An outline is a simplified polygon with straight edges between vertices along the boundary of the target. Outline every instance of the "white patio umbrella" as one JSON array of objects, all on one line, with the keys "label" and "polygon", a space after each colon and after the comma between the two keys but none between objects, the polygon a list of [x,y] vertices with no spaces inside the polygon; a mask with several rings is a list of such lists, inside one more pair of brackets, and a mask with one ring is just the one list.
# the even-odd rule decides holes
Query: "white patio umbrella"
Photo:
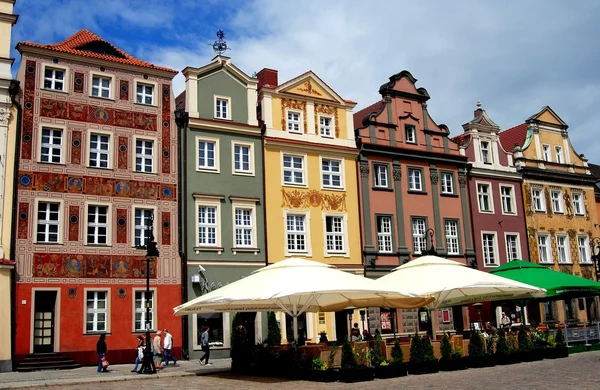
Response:
[{"label": "white patio umbrella", "polygon": [[383,288],[374,280],[339,270],[332,265],[296,258],[290,258],[255,271],[249,276],[194,299],[173,309],[176,315],[180,316],[193,313],[275,311],[283,311],[293,317],[294,331],[294,339],[298,338],[297,317],[305,312],[336,311],[351,307],[388,307],[411,308],[422,307],[433,300],[429,297],[423,297],[406,292],[401,288]]},{"label": "white patio umbrella", "polygon": [[426,255],[395,268],[392,272],[376,280],[383,289],[397,288],[402,291],[407,291],[416,295],[429,296],[435,299],[426,306],[432,309],[460,305],[476,302],[541,297],[545,295],[544,289],[508,279],[468,267],[464,264],[434,256]]}]

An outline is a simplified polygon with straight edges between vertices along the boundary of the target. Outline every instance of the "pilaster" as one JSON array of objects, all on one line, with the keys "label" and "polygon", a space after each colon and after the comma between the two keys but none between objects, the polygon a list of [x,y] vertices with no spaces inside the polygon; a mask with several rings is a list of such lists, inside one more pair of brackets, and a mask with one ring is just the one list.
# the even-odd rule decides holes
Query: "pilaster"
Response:
[{"label": "pilaster", "polygon": [[438,186],[439,178],[439,174],[438,170],[434,164],[430,164],[430,175],[432,198],[435,232],[435,242],[436,250],[440,256],[446,256],[446,249],[442,242],[442,236],[443,234],[441,222],[441,217],[439,200],[439,190]]},{"label": "pilaster", "polygon": [[462,212],[463,232],[465,240],[465,257],[468,265],[476,265],[476,255],[473,249],[472,236],[471,232],[470,219],[469,209],[467,201],[467,175],[465,169],[461,168],[458,173],[458,179],[459,183]]},{"label": "pilaster", "polygon": [[399,265],[409,261],[410,252],[406,244],[405,226],[403,208],[403,202],[401,182],[401,165],[399,161],[395,159],[392,163],[392,176],[394,184],[394,191],[396,207],[397,230],[398,242],[398,249]]},{"label": "pilaster", "polygon": [[365,265],[370,263],[374,264],[375,260],[375,248],[373,244],[370,204],[370,198],[369,163],[366,159],[360,159],[359,162],[360,182],[361,186],[362,206],[362,214],[364,230],[364,246],[363,250],[365,254]]}]

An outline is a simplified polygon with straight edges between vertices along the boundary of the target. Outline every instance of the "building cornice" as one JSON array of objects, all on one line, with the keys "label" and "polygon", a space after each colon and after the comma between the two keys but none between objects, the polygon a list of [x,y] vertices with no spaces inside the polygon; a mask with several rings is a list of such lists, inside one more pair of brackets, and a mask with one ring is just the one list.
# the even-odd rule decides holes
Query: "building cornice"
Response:
[{"label": "building cornice", "polygon": [[0,21],[10,22],[13,26],[17,21],[19,17],[20,16],[16,14],[12,14],[2,13],[0,11]]},{"label": "building cornice", "polygon": [[201,128],[205,130],[209,130],[225,132],[232,133],[240,133],[257,136],[258,138],[261,134],[261,130],[259,126],[253,126],[242,123],[227,121],[212,120],[208,119],[204,119],[189,117],[189,121],[188,128]]},{"label": "building cornice", "polygon": [[424,160],[454,164],[466,167],[468,163],[468,160],[466,156],[457,155],[453,155],[424,150],[409,150],[391,146],[371,144],[369,143],[362,143],[360,146],[360,153],[377,154],[382,154],[397,157],[408,158],[420,160]]},{"label": "building cornice", "polygon": [[514,181],[519,181],[520,183],[523,179],[520,173],[514,172],[507,172],[491,170],[480,169],[476,168],[472,168],[469,172],[469,176],[486,177],[491,177],[501,179],[506,179]]},{"label": "building cornice", "polygon": [[281,149],[294,150],[301,152],[305,152],[308,150],[312,150],[321,153],[325,152],[331,155],[347,155],[355,158],[359,153],[358,149],[322,144],[318,144],[299,141],[295,141],[265,137],[264,142],[265,148],[276,147]]},{"label": "building cornice", "polygon": [[596,179],[594,176],[590,175],[574,173],[554,171],[526,166],[519,169],[519,171],[522,175],[524,180],[537,180],[549,182],[556,182],[568,184],[592,186],[593,188],[596,184]]}]

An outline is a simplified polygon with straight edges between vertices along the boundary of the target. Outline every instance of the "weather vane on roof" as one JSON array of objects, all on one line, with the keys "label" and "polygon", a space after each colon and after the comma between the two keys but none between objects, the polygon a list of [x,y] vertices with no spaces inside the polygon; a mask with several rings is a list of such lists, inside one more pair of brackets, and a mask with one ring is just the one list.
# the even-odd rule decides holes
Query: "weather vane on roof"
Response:
[{"label": "weather vane on roof", "polygon": [[223,30],[218,30],[217,34],[216,34],[218,39],[211,44],[208,44],[212,46],[214,51],[219,55],[223,54],[226,50],[230,50],[225,40],[225,34]]}]

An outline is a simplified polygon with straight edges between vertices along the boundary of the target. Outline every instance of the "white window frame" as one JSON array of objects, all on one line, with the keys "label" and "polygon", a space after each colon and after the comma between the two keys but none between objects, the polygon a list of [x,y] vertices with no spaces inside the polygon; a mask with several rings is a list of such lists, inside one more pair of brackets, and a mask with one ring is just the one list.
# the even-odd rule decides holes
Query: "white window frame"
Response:
[{"label": "white window frame", "polygon": [[[42,68],[40,84],[40,88],[47,91],[67,93],[69,92],[69,68],[64,66],[57,66],[57,64],[43,63]],[[51,78],[52,82],[52,86],[54,86],[56,81],[62,81],[63,85],[63,89],[57,89],[52,87],[50,88],[46,88],[45,85],[46,78],[45,74],[47,69],[51,69],[54,71],[58,70],[59,71],[63,71],[63,80],[59,80],[55,78],[55,74],[53,72],[53,77]]]},{"label": "white window frame", "polygon": [[[110,295],[111,289],[109,288],[84,288],[84,297],[83,301],[84,307],[83,314],[84,334],[95,334],[110,333],[111,331],[110,323],[111,313],[110,309],[111,293]],[[88,293],[97,293],[102,292],[106,294],[106,300],[105,309],[99,309],[95,308],[91,309],[95,315],[94,326],[97,329],[96,318],[96,314],[101,313],[105,313],[105,330],[88,330],[87,327],[88,322],[87,319],[88,310],[87,305],[88,297]]]},{"label": "white window frame", "polygon": [[[198,136],[195,139],[195,166],[197,172],[220,173],[220,146],[218,138],[214,138]],[[200,153],[199,147],[200,142],[210,143],[214,143],[214,167],[209,166],[207,165],[201,166],[199,161]],[[205,155],[205,164],[207,159]]]},{"label": "white window frame", "polygon": [[[210,198],[196,197],[195,204],[194,215],[195,237],[195,246],[201,248],[222,248],[221,239],[221,226],[222,228],[221,219],[221,201],[218,199]],[[199,220],[199,207],[212,207],[216,208],[215,213],[215,220],[216,226],[215,225],[216,244],[201,244],[199,235],[200,231]],[[214,226],[211,224],[204,224],[207,226]]]},{"label": "white window frame", "polygon": [[[394,253],[393,242],[394,244],[393,235],[394,230],[393,225],[394,221],[392,216],[387,215],[378,215],[375,220],[376,224],[377,244],[377,249],[379,253]],[[384,219],[389,222],[389,231],[385,231],[383,221]],[[387,241],[389,238],[389,250],[387,250]],[[384,245],[380,245],[380,239],[383,244]]]},{"label": "white window frame", "polygon": [[[50,125],[43,125],[39,126],[38,131],[39,146],[38,151],[38,157],[37,162],[45,164],[65,164],[65,158],[67,147],[67,142],[66,137],[67,135],[66,126],[52,124]],[[51,144],[43,144],[43,134],[44,130],[55,131],[60,132],[61,143],[60,145],[49,143]],[[46,161],[42,161],[42,148],[45,146],[49,148],[49,156],[51,160],[52,154],[52,150],[56,149],[60,150],[59,162]]]},{"label": "white window frame", "polygon": [[[280,152],[281,160],[281,182],[283,186],[306,187],[308,182],[307,177],[307,166],[308,160],[306,154],[298,154],[294,153]],[[292,167],[290,168],[284,168],[284,158],[286,156],[294,158],[302,158],[302,168],[300,169]],[[292,179],[294,176],[293,172],[301,172],[303,181],[300,183],[289,182],[285,182],[285,171],[289,169],[292,173]]]},{"label": "white window frame", "polygon": [[[415,144],[417,143],[417,139],[416,128],[414,125],[406,125],[404,126],[405,134],[405,141],[406,143]],[[413,135],[412,136],[412,140],[409,140],[409,134]]]},{"label": "white window frame", "polygon": [[[495,211],[493,199],[493,192],[492,183],[490,182],[476,181],[477,201],[479,213],[493,214]],[[487,197],[489,208],[487,210],[482,208],[482,195],[486,195]],[[480,192],[480,186],[484,186],[487,187],[488,191],[487,193]]]},{"label": "white window frame", "polygon": [[[113,133],[107,131],[99,130],[88,130],[87,134],[88,138],[87,145],[86,166],[89,168],[100,169],[113,169],[114,153],[114,146],[113,144],[114,140]],[[107,163],[108,165],[106,168],[97,166],[92,166],[91,163],[91,141],[92,135],[103,136],[108,136],[108,159]]]},{"label": "white window frame", "polygon": [[374,187],[379,188],[390,188],[389,177],[388,171],[389,171],[388,165],[384,163],[373,163],[374,179]]},{"label": "white window frame", "polygon": [[546,144],[543,144],[542,147],[542,152],[543,160],[546,162],[552,162],[552,154],[550,149],[550,145]]},{"label": "white window frame", "polygon": [[564,159],[563,148],[560,146],[555,146],[554,148],[555,150],[556,162],[560,164],[564,164],[565,163]]},{"label": "white window frame", "polygon": [[[481,141],[480,144],[480,150],[482,161],[485,164],[492,164],[493,160],[491,150],[491,142],[489,141]],[[484,152],[485,150],[486,154],[484,156]]]},{"label": "white window frame", "polygon": [[[546,208],[544,190],[542,187],[532,187],[531,189],[532,203],[532,207],[535,212],[546,212]],[[536,198],[539,199],[540,203],[540,208],[536,208]],[[539,190],[539,197],[534,193]]]},{"label": "white window frame", "polygon": [[[491,231],[482,231],[481,234],[482,251],[483,259],[483,263],[484,267],[489,268],[499,267],[499,264],[498,236],[497,232]],[[485,236],[493,236],[492,245],[492,250],[491,254],[493,258],[494,262],[493,263],[488,260],[488,255],[487,253],[489,249],[486,245]]]},{"label": "white window frame", "polygon": [[[237,200],[232,202],[233,246],[232,244],[233,248],[245,248],[245,249],[258,247],[257,238],[257,233],[256,204],[254,201],[250,202],[245,202]],[[251,245],[237,245],[237,232],[238,228],[241,229],[246,229],[250,228],[251,232]],[[237,226],[236,222],[236,210],[250,210],[250,226],[244,225]]]},{"label": "white window frame", "polygon": [[[427,219],[423,217],[411,217],[410,222],[411,220],[411,234],[412,240],[413,254],[417,255],[421,255],[425,251],[427,250],[427,229],[428,231]],[[415,222],[423,220],[423,232],[421,233],[415,231]],[[417,227],[420,228],[420,226]]]},{"label": "white window frame", "polygon": [[[448,172],[442,172],[440,173],[440,177],[441,193],[444,194],[454,194],[454,176],[452,173]],[[449,178],[449,181],[445,179]]]},{"label": "white window frame", "polygon": [[[285,248],[285,256],[295,256],[300,255],[304,257],[312,257],[311,234],[311,215],[310,211],[306,210],[295,210],[283,209],[283,226],[285,237],[284,250]],[[287,215],[302,216],[304,217],[305,251],[297,250],[289,250],[287,236],[288,232],[287,227]]]},{"label": "white window frame", "polygon": [[[577,238],[577,242],[579,259],[579,263],[582,264],[592,264],[591,254],[590,250],[589,237],[588,235],[578,235]],[[585,252],[585,259],[582,259],[582,248],[583,248]],[[584,246],[582,247],[580,241],[583,237],[584,241]]]},{"label": "white window frame", "polygon": [[[537,233],[536,239],[537,243],[538,251],[538,259],[540,264],[555,264],[552,258],[551,239],[550,234],[546,233]],[[546,258],[545,261],[542,256],[542,250],[541,252],[542,245],[540,242],[540,237],[545,237],[545,242],[543,246],[545,248]]]},{"label": "white window frame", "polygon": [[[231,120],[232,118],[232,111],[231,97],[218,95],[214,95],[214,118],[216,119],[227,120]],[[218,104],[219,101],[225,101],[226,103],[226,114],[224,117],[221,112],[219,115]]]},{"label": "white window frame", "polygon": [[[137,173],[150,174],[154,174],[158,172],[157,166],[158,156],[160,156],[160,153],[158,153],[158,143],[156,139],[151,137],[147,137],[133,136],[133,156],[134,172]],[[137,169],[137,160],[138,156],[137,149],[137,141],[148,142],[152,142],[152,154],[150,155],[151,161],[151,171],[149,172],[141,171]],[[146,156],[141,158],[150,158],[145,154],[139,156]]]},{"label": "white window frame", "polygon": [[[557,255],[557,259],[559,264],[572,264],[570,249],[570,242],[568,234],[556,234],[555,239],[556,239]],[[564,250],[564,257],[561,253],[562,250]],[[559,241],[564,240],[562,245]]]},{"label": "white window frame", "polygon": [[[500,194],[502,209],[502,214],[507,215],[517,215],[517,210],[515,198],[515,186],[510,184],[500,184]],[[506,196],[503,192],[504,187],[510,189],[510,195]],[[505,207],[507,198],[510,205],[511,211],[507,211]]]},{"label": "white window frame", "polygon": [[[115,98],[115,75],[111,74],[94,72],[91,72],[89,76],[89,96],[93,98],[105,99],[114,100]],[[109,96],[107,97],[97,96],[93,95],[93,79],[96,77],[110,80],[109,89]],[[101,91],[104,87],[99,90]]]},{"label": "white window frame", "polygon": [[[95,201],[91,202],[84,202],[84,245],[88,246],[86,245],[97,247],[103,247],[112,246],[112,229],[113,221],[112,208],[112,204],[108,202],[98,202]],[[89,207],[91,206],[107,207],[107,222],[106,224],[107,240],[106,244],[89,243],[88,236],[89,212]]]},{"label": "white window frame", "polygon": [[[289,133],[296,134],[302,134],[303,132],[303,111],[301,110],[286,109],[285,112],[285,122],[286,126],[285,130]],[[299,114],[298,115],[298,130],[290,130],[289,128],[290,123],[296,123],[296,121],[290,121],[289,118],[289,113]]]},{"label": "white window frame", "polygon": [[[247,142],[232,140],[231,143],[232,169],[232,175],[251,176],[255,176],[255,161],[254,144],[251,142]],[[239,170],[235,168],[236,160],[236,155],[235,150],[236,146],[244,147],[248,147],[249,169],[247,170],[239,169]]]},{"label": "white window frame", "polygon": [[[349,253],[349,246],[347,222],[347,213],[324,212],[322,213],[323,233],[324,257],[342,257],[340,256],[348,257]],[[332,250],[328,250],[327,245],[327,237],[330,235],[341,237],[342,241],[343,249],[340,251]],[[334,218],[341,218],[341,232],[327,232],[327,226],[326,219],[327,217]]]},{"label": "white window frame", "polygon": [[[344,159],[337,158],[333,157],[324,156],[320,156],[320,160],[321,188],[331,190],[331,189],[338,190],[345,190],[345,172]],[[334,172],[330,170],[326,171],[323,170],[323,165],[324,161],[334,161],[339,163],[339,172]],[[340,185],[336,186],[332,184],[334,176],[339,176]],[[324,176],[327,175],[330,177],[330,183],[328,186],[324,182]],[[331,167],[331,164],[328,165]]]},{"label": "white window frame", "polygon": [[[334,138],[335,136],[335,131],[334,133],[335,126],[334,119],[332,116],[326,115],[318,115],[318,119],[319,133],[321,137],[328,138]],[[321,124],[321,119],[328,119],[329,121],[329,125],[325,126]],[[323,130],[328,130],[328,133],[327,131],[323,132]]]},{"label": "white window frame", "polygon": [[[64,217],[65,214],[64,201],[60,199],[48,198],[36,198],[35,201],[34,218],[35,216],[35,230],[34,243],[36,244],[51,245],[62,244],[64,239],[65,220]],[[40,203],[54,203],[59,204],[58,219],[58,223],[52,223],[58,225],[58,234],[56,242],[52,241],[38,241],[37,237],[38,235],[39,224],[38,213]]]},{"label": "white window frame", "polygon": [[[143,333],[146,331],[145,328],[140,329],[136,329],[136,313],[139,311],[136,307],[136,294],[141,292],[142,300],[142,308],[140,309],[142,314],[142,326],[145,326],[145,296],[146,288],[137,288],[133,287],[132,290],[132,333]],[[150,330],[153,334],[157,329],[161,329],[158,325],[158,308],[159,310],[157,288],[151,286],[150,291],[152,295],[152,309],[151,307],[152,325],[153,325]]]},{"label": "white window frame", "polygon": [[[584,200],[583,202],[584,197],[583,192],[577,191],[572,191],[571,196],[572,204],[574,215],[580,216],[584,216],[585,214],[585,209]],[[579,210],[581,211],[577,212],[577,208],[581,209]],[[576,198],[577,195],[577,200]]]},{"label": "white window frame", "polygon": [[[408,190],[411,191],[420,192],[424,192],[423,173],[423,169],[416,167],[409,167],[407,168],[408,176]],[[414,184],[411,177],[411,172],[418,172],[418,174],[419,175],[415,176],[415,179]],[[416,183],[417,185],[417,181],[416,179],[418,176],[418,180],[419,188],[417,188]]]},{"label": "white window frame", "polygon": [[521,259],[522,258],[521,247],[520,238],[520,234],[517,232],[506,232],[504,233],[506,252],[506,258],[508,262],[514,260],[514,259],[511,259],[509,253],[510,253],[509,242],[508,238],[511,237],[515,237],[515,241],[516,249],[515,259]]},{"label": "white window frame", "polygon": [[[564,214],[564,207],[563,194],[562,190],[558,190],[552,189],[550,191],[550,196],[552,207],[552,212],[556,214]],[[555,199],[553,195],[558,194],[558,197]],[[557,204],[555,204],[555,200],[557,200]],[[558,205],[558,207],[554,206]]]},{"label": "white window frame", "polygon": [[[459,225],[459,221],[455,219],[448,219],[444,221],[444,234],[446,241],[447,255],[460,255],[460,246]],[[453,224],[455,228],[455,234],[449,235],[448,224]],[[456,250],[451,250],[454,243]]]},{"label": "white window frame", "polygon": [[[136,231],[138,230],[138,226],[136,222],[136,214],[137,210],[148,210],[152,212],[154,217],[153,230],[153,234],[155,238],[155,241],[157,241],[157,225],[159,225],[158,219],[157,208],[156,206],[148,205],[136,205],[132,208],[132,212],[131,235],[132,247],[136,247]],[[144,246],[146,244],[141,241],[140,246]],[[144,233],[144,238],[146,238],[146,233]],[[146,231],[149,229],[145,229]]]},{"label": "white window frame", "polygon": [[[158,106],[158,102],[160,94],[158,94],[159,88],[157,83],[153,81],[135,78],[134,81],[135,90],[134,91],[134,100],[135,104],[138,104],[146,106],[154,106],[154,107]],[[150,104],[143,102],[141,103],[137,102],[138,92],[137,90],[139,85],[148,86],[152,86],[152,101]],[[146,96],[145,92],[144,90],[143,97]]]}]

